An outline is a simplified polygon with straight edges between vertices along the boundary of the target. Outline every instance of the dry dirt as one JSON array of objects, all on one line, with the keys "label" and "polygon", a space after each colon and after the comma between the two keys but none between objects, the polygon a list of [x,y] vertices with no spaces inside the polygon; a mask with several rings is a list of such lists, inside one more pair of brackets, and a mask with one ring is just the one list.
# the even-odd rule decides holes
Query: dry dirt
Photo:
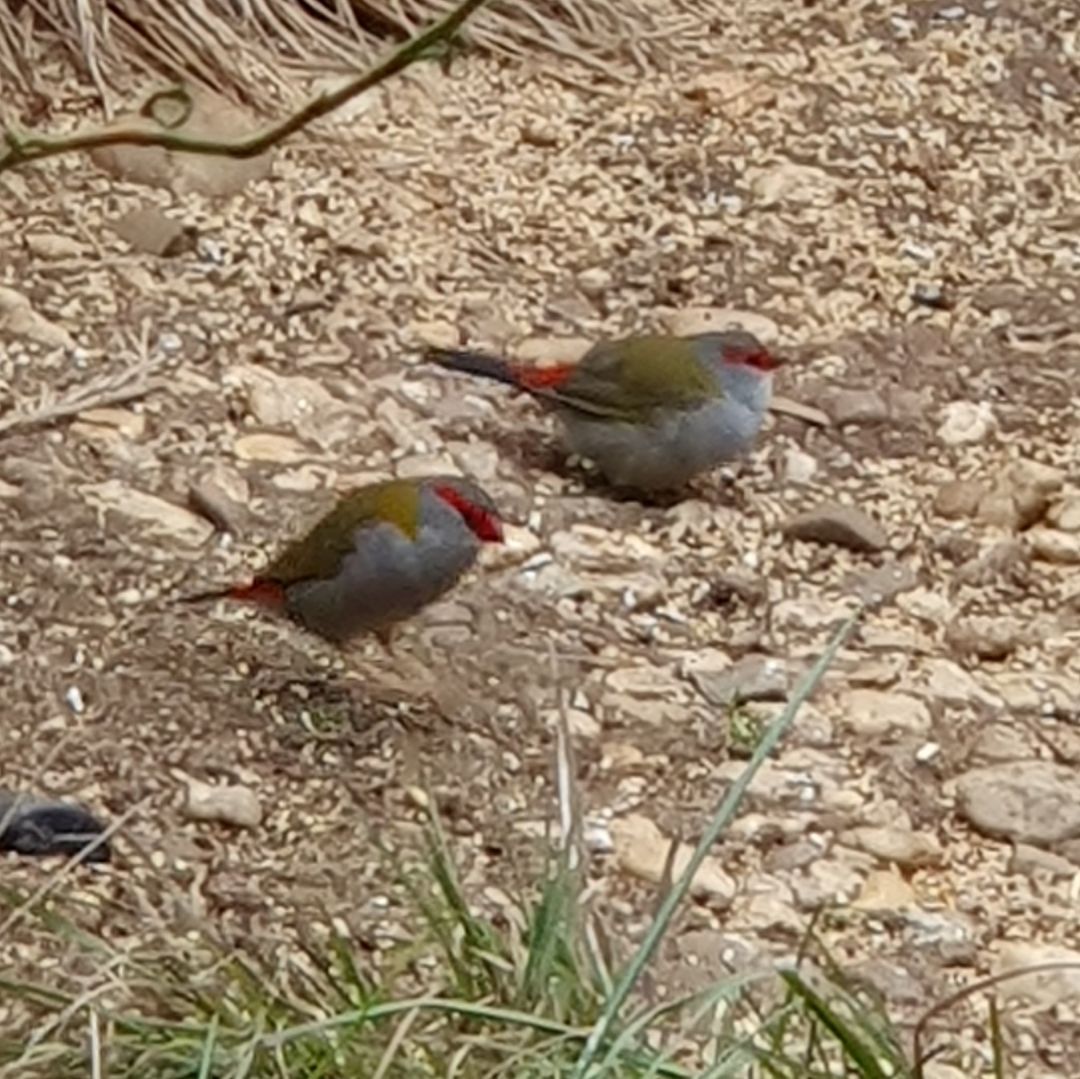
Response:
[{"label": "dry dirt", "polygon": [[[600,905],[629,942],[653,909],[647,875],[666,834],[692,839],[741,765],[743,723],[778,707],[769,701],[733,710],[720,703],[728,667],[755,654],[778,659],[763,696],[776,696],[815,657],[857,594],[902,588],[873,610],[751,794],[748,811],[716,852],[714,888],[685,915],[660,964],[659,982],[681,987],[763,956],[790,957],[813,910],[832,899],[844,905],[822,928],[837,957],[882,989],[900,1018],[977,975],[1080,948],[1080,829],[1052,827],[1074,805],[1080,747],[1080,408],[1080,133],[1077,11],[1067,3],[804,4],[770,0],[715,19],[715,65],[612,93],[571,88],[543,68],[467,60],[445,77],[433,68],[373,96],[326,133],[289,144],[266,177],[226,201],[177,195],[110,178],[77,156],[0,177],[0,287],[11,291],[0,305],[0,519],[0,698],[6,734],[2,785],[80,799],[111,819],[130,812],[111,867],[77,872],[62,888],[88,898],[87,923],[128,945],[205,920],[245,948],[285,947],[295,927],[338,924],[368,948],[408,932],[392,871],[375,844],[414,852],[420,820],[414,789],[432,783],[476,901],[496,905],[525,885],[552,806],[553,726],[562,687],[574,731]],[[711,476],[678,506],[613,502],[560,460],[553,426],[527,401],[416,366],[422,342],[465,339],[498,347],[683,324],[704,307],[735,311],[795,357],[777,390],[840,421],[823,428],[778,414],[732,485]],[[515,521],[508,545],[400,636],[396,666],[371,642],[341,658],[287,626],[240,611],[178,607],[173,597],[240,576],[352,482],[448,467],[479,477]],[[1016,1075],[1059,1075],[1080,1048],[1075,981],[1009,1000]],[[830,499],[857,504],[885,527],[886,549],[870,554],[785,538],[786,519]],[[250,786],[263,806],[263,822],[248,830],[191,820],[183,807],[188,779]],[[110,223],[150,203],[191,229],[171,256],[134,251]],[[229,539],[188,508],[189,490],[210,478],[241,504]],[[958,1075],[977,1075],[988,1054],[980,1011],[951,1025]],[[136,398],[62,419],[47,416],[76,393],[130,385]],[[6,928],[4,948],[48,970],[43,942],[23,920]],[[8,856],[4,882],[32,891],[46,867]],[[1019,761],[1043,762],[1017,799],[997,795]],[[44,403],[42,423],[15,425]]]}]

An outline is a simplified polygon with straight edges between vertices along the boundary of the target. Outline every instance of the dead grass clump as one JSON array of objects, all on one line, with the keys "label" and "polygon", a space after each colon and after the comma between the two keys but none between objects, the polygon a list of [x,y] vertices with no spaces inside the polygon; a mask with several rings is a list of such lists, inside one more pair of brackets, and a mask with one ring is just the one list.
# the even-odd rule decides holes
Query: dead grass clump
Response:
[{"label": "dead grass clump", "polygon": [[[104,101],[131,91],[131,79],[188,79],[256,107],[295,101],[311,73],[362,69],[387,41],[403,40],[449,11],[451,0],[208,0],[195,6],[183,0],[3,0],[0,4],[0,79],[32,93],[37,92],[42,62],[56,44],[93,82]],[[647,67],[664,65],[676,49],[703,35],[708,9],[692,0],[495,0],[470,23],[464,38],[485,51],[517,57],[547,53],[615,80],[626,80]]]}]

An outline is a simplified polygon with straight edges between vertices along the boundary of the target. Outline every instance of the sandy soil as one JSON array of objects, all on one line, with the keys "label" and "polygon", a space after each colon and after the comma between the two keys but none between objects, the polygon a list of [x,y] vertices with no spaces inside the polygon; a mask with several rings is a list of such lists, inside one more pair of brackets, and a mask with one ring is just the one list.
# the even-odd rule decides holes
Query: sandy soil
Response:
[{"label": "sandy soil", "polygon": [[[0,287],[17,292],[0,301],[0,590],[0,698],[6,734],[3,785],[81,799],[110,818],[131,813],[111,868],[77,871],[60,889],[86,899],[85,922],[128,945],[205,923],[247,949],[287,948],[293,929],[337,924],[372,949],[403,934],[403,898],[379,849],[417,850],[416,787],[432,782],[477,902],[496,906],[527,879],[552,803],[553,724],[562,693],[574,731],[601,908],[631,940],[651,913],[648,861],[664,836],[693,837],[742,763],[741,721],[777,708],[770,699],[733,711],[722,703],[732,676],[751,697],[782,695],[860,594],[886,591],[765,774],[716,861],[729,879],[688,912],[660,963],[669,988],[793,950],[812,911],[830,900],[844,907],[822,924],[836,955],[882,990],[900,1017],[975,975],[1078,949],[1079,836],[1046,826],[1076,803],[1080,686],[1080,420],[1075,389],[1080,361],[1080,132],[1075,13],[1062,4],[843,4],[831,14],[770,0],[723,27],[716,65],[611,93],[570,88],[543,68],[469,59],[445,79],[433,68],[350,110],[335,129],[287,146],[267,176],[226,201],[149,189],[70,157],[0,177]],[[709,476],[684,503],[665,508],[609,499],[561,459],[554,426],[530,403],[417,366],[419,345],[448,339],[543,352],[546,340],[677,326],[702,318],[739,318],[796,357],[778,391],[833,418],[826,428],[778,413],[733,484]],[[241,576],[354,481],[447,467],[479,477],[515,521],[508,545],[402,634],[395,664],[372,642],[340,657],[287,626],[244,612],[175,606],[173,596]],[[1019,1075],[1058,1075],[1079,1048],[1073,985],[1032,988],[1009,1008]],[[791,540],[782,528],[793,515],[833,500],[855,503],[885,529],[885,547],[870,552]],[[250,830],[192,820],[184,807],[188,779],[251,787],[264,815]],[[116,234],[114,222],[149,204],[191,228],[174,255],[147,254]],[[235,536],[225,537],[188,506],[190,488],[212,482],[235,502]],[[48,970],[49,943],[25,918],[6,928],[4,950]],[[1020,763],[1037,764],[1002,823],[983,811]],[[987,1055],[975,1014],[957,1034],[962,1075]],[[32,891],[45,867],[9,857],[4,882]],[[778,660],[768,677],[750,669],[756,655]]]}]

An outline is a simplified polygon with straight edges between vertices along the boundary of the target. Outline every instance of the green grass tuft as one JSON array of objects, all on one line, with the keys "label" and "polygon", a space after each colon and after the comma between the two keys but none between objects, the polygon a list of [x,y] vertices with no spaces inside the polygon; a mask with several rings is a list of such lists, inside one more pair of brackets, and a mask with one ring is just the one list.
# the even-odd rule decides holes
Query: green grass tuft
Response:
[{"label": "green grass tuft", "polygon": [[[66,954],[74,992],[56,975],[33,982],[0,979],[0,1003],[33,1018],[29,1036],[0,1031],[0,1076],[58,1079],[92,1074],[118,1079],[426,1079],[736,1079],[919,1079],[920,1071],[879,1004],[850,986],[810,926],[794,968],[732,975],[703,991],[656,1004],[639,991],[645,970],[685,899],[696,869],[736,814],[755,772],[780,740],[856,622],[853,617],[840,630],[783,712],[758,738],[744,774],[723,797],[680,879],[668,883],[646,937],[626,963],[616,968],[607,934],[588,907],[568,736],[560,732],[556,766],[562,842],[552,849],[543,877],[513,910],[495,918],[477,911],[462,886],[438,813],[429,809],[423,864],[400,874],[420,930],[376,965],[338,934],[303,944],[303,961],[283,972],[257,956],[230,951],[208,940],[184,938],[167,950],[129,953],[84,930],[63,912],[56,896],[33,903],[9,890],[2,898],[39,940]],[[992,1006],[990,1026],[995,1076],[1005,1076],[1001,1018]]]}]

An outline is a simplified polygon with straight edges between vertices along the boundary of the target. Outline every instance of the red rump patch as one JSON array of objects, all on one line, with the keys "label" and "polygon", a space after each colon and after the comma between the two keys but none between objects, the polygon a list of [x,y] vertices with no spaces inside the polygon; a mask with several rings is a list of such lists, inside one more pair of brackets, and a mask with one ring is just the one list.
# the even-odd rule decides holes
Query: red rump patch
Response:
[{"label": "red rump patch", "polygon": [[434,491],[442,500],[454,508],[463,518],[470,529],[482,542],[499,543],[503,541],[503,531],[501,521],[493,513],[469,500],[456,489],[449,486],[436,486]]},{"label": "red rump patch", "polygon": [[282,585],[274,581],[263,579],[256,579],[249,584],[235,586],[227,591],[228,598],[240,601],[253,603],[260,606],[277,609],[283,606],[285,601],[285,590]]},{"label": "red rump patch", "polygon": [[512,372],[517,383],[526,389],[537,390],[556,388],[563,384],[575,369],[575,365],[560,364],[541,367],[530,365],[517,365],[512,368]]}]

